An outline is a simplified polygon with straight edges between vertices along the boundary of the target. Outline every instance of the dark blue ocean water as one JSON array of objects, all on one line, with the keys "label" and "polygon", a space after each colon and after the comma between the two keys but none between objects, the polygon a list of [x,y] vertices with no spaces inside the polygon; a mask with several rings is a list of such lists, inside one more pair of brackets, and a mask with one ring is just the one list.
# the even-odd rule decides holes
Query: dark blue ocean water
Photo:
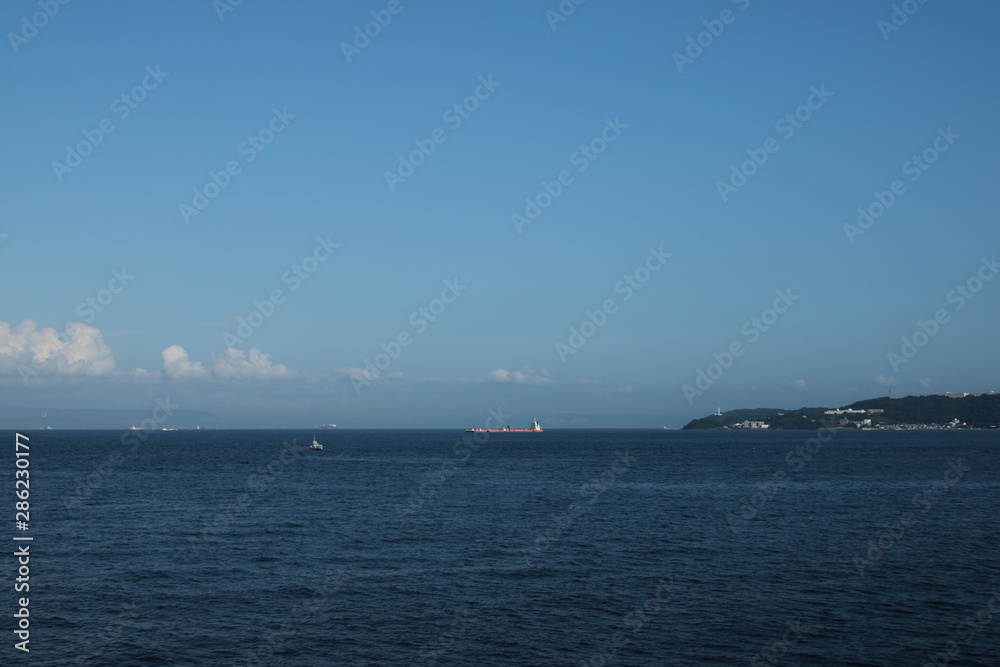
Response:
[{"label": "dark blue ocean water", "polygon": [[[934,654],[939,665],[1000,665],[1000,432],[823,432],[823,443],[811,432],[550,431],[538,434],[490,435],[484,443],[462,443],[461,431],[319,431],[325,452],[306,451],[312,432],[224,431],[131,433],[83,431],[30,432],[31,510],[30,655],[13,650],[15,559],[6,555],[0,605],[6,639],[0,664],[51,665],[924,665]],[[13,433],[3,433],[5,487],[14,487]],[[15,534],[12,490],[7,492],[7,541]]]}]

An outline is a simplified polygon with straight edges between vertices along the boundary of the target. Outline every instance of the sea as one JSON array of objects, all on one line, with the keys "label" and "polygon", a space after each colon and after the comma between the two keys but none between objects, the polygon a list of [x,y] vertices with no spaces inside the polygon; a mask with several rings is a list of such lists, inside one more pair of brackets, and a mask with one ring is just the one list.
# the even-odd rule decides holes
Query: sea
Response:
[{"label": "sea", "polygon": [[[1000,665],[1000,431],[757,431],[547,430],[541,433],[473,434],[455,430],[336,430],[315,432],[324,451],[310,450],[312,430],[26,431],[27,465],[17,461],[14,432],[3,432],[8,546],[0,598],[4,665],[633,665]],[[28,500],[13,498],[18,470],[29,472]],[[15,591],[23,549],[30,553],[25,591]],[[15,524],[15,502],[28,502],[29,520]],[[27,597],[27,634],[18,636],[22,599]]]}]

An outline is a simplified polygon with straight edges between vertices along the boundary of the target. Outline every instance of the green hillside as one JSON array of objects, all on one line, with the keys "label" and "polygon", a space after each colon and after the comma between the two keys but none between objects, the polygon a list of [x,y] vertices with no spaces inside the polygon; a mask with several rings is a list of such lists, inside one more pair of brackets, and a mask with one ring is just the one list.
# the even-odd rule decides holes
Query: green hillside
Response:
[{"label": "green hillside", "polygon": [[885,397],[859,401],[845,407],[860,410],[883,409],[884,413],[832,415],[823,414],[831,408],[816,407],[800,408],[795,410],[762,408],[731,410],[720,415],[711,415],[693,420],[682,428],[687,429],[711,429],[729,427],[744,421],[763,421],[772,429],[814,429],[820,426],[837,426],[842,418],[854,422],[870,418],[873,425],[920,424],[944,425],[956,419],[972,428],[1000,428],[1000,394],[985,394],[978,396],[968,396],[956,398],[941,395],[911,396],[896,399]]},{"label": "green hillside", "polygon": [[885,397],[859,401],[848,407],[858,409],[866,409],[881,408],[885,410],[883,417],[888,423],[915,423],[944,424],[956,419],[976,428],[988,428],[1000,426],[1000,394],[968,396],[962,398],[952,398],[940,395],[920,396],[911,396],[895,399]]},{"label": "green hillside", "polygon": [[722,416],[714,415],[692,420],[682,428],[687,429],[710,429],[721,428],[745,421],[763,421],[768,424],[770,428],[789,429],[814,429],[825,423],[832,418],[822,413],[828,408],[801,408],[797,410],[760,408],[756,409],[739,409],[725,412]]}]

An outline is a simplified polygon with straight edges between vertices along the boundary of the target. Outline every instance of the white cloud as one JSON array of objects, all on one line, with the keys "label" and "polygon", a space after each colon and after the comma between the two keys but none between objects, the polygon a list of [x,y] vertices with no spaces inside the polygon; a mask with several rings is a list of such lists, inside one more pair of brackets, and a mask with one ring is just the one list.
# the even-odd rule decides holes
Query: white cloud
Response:
[{"label": "white cloud", "polygon": [[158,379],[162,376],[159,371],[148,371],[142,368],[136,368],[134,369],[117,374],[117,376],[135,379],[146,380],[153,380]]},{"label": "white cloud", "polygon": [[376,376],[363,368],[355,367],[342,367],[335,370],[336,374],[350,380],[359,380],[367,382],[374,382],[381,379],[401,380],[405,375],[401,372],[388,372],[390,373],[381,372]]},{"label": "white cloud", "polygon": [[200,362],[192,362],[186,350],[179,345],[172,345],[162,350],[163,371],[150,371],[140,368],[116,372],[114,359],[98,328],[77,322],[67,324],[62,334],[53,328],[39,328],[32,320],[26,320],[14,328],[0,320],[0,376],[20,376],[26,381],[36,377],[81,376],[101,376],[130,380],[153,381],[165,376],[173,379],[188,380],[207,379],[213,376],[224,379],[269,379],[295,377],[294,373],[285,366],[272,363],[267,355],[252,347],[248,355],[237,349],[228,349],[222,358],[216,361],[212,373]]},{"label": "white cloud", "polygon": [[69,375],[102,376],[111,374],[115,365],[110,349],[103,340],[100,329],[76,322],[66,325],[63,337],[53,328],[38,329],[34,321],[26,320],[12,330],[8,323],[0,321],[0,375],[19,374],[26,378],[41,375]]},{"label": "white cloud", "polygon": [[801,390],[807,389],[807,382],[803,379],[798,379],[790,383],[791,387]]},{"label": "white cloud", "polygon": [[893,376],[887,376],[880,374],[874,377],[874,381],[878,384],[883,386],[890,387],[897,385],[897,379]]},{"label": "white cloud", "polygon": [[444,384],[466,384],[471,381],[465,377],[437,377],[431,376],[424,379],[427,383]]},{"label": "white cloud", "polygon": [[933,384],[933,380],[930,378],[921,378],[916,381],[921,387],[925,389],[929,389]]},{"label": "white cloud", "polygon": [[248,355],[236,348],[228,348],[223,357],[216,360],[213,371],[217,377],[225,379],[278,379],[294,377],[294,373],[284,365],[274,364],[270,361],[269,355],[262,353],[258,348],[250,348]]},{"label": "white cloud", "polygon": [[497,369],[488,374],[486,380],[501,383],[513,383],[533,385],[542,385],[553,384],[554,382],[549,376],[549,372],[543,368],[537,372],[527,366],[520,370],[512,372],[503,369]]},{"label": "white cloud", "polygon": [[189,362],[188,354],[180,345],[173,345],[164,349],[162,352],[164,371],[168,377],[175,379],[204,379],[209,377],[209,373],[200,362]]},{"label": "white cloud", "polygon": [[336,369],[335,373],[348,379],[372,381],[377,378],[369,378],[368,373],[365,369],[357,367],[343,367]]}]

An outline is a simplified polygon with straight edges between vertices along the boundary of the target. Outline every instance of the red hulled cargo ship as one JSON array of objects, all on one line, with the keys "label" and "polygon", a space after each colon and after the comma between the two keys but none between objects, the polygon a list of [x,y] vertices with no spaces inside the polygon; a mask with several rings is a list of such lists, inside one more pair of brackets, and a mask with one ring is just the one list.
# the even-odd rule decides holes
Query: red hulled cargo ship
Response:
[{"label": "red hulled cargo ship", "polygon": [[530,428],[516,428],[513,426],[508,426],[503,429],[488,429],[482,428],[472,429],[468,429],[464,432],[476,432],[499,433],[522,432],[543,432],[537,420],[532,421]]}]

